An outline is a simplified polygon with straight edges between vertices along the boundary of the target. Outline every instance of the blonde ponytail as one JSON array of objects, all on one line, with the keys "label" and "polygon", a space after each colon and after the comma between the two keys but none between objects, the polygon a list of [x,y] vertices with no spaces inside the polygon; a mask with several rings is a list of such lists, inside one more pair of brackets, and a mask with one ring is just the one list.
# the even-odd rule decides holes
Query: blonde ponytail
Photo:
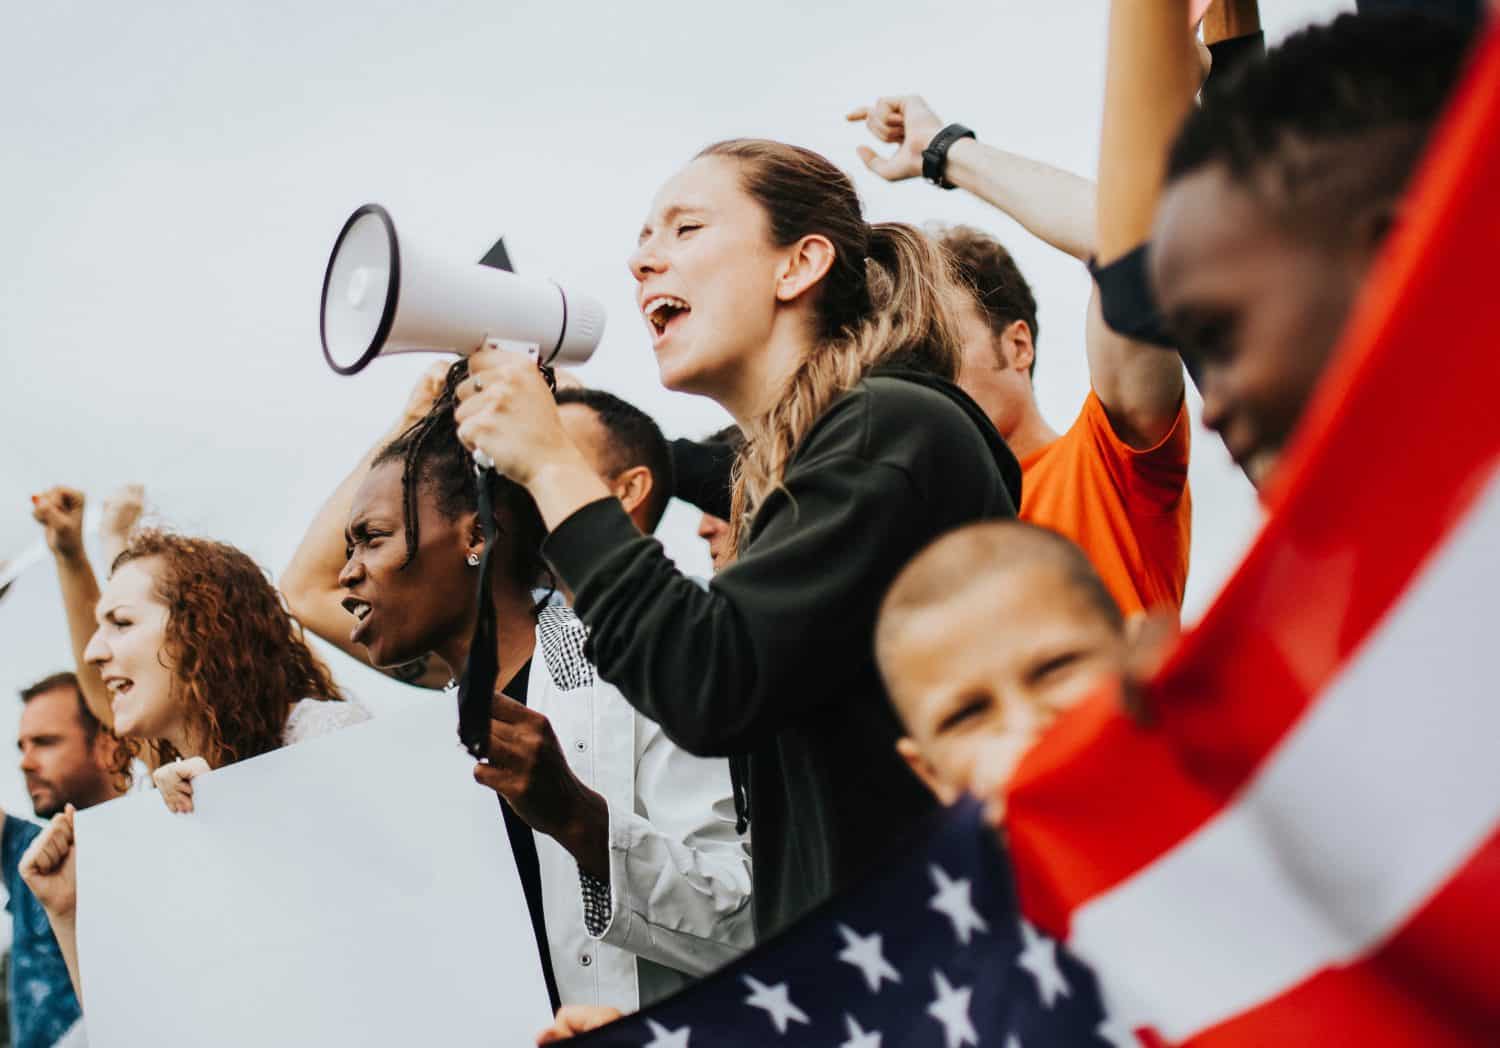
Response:
[{"label": "blonde ponytail", "polygon": [[856,386],[872,369],[883,363],[900,360],[950,380],[957,378],[960,356],[958,331],[948,303],[956,281],[945,253],[932,239],[914,227],[898,222],[868,226],[867,255],[863,260],[865,290],[863,307],[831,337],[819,341],[791,377],[769,414],[746,424],[744,445],[734,471],[731,524],[734,549],[746,540],[755,510],[783,481],[788,462],[816,422],[838,398]]}]

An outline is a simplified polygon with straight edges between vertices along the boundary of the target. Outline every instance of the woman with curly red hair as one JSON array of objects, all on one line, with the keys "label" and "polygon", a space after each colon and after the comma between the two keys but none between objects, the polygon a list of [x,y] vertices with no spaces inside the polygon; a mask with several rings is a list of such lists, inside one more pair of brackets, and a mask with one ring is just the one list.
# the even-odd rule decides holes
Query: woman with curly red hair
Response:
[{"label": "woman with curly red hair", "polygon": [[96,608],[98,627],[83,655],[86,662],[96,669],[109,692],[114,731],[124,739],[136,741],[153,767],[193,755],[213,768],[261,754],[322,731],[366,718],[363,708],[346,702],[324,665],[307,645],[300,625],[290,616],[267,576],[246,553],[223,543],[148,529],[135,535],[117,559]]},{"label": "woman with curly red hair", "polygon": [[[101,679],[110,696],[108,726],[153,768],[170,808],[191,811],[191,777],[369,717],[361,706],[345,700],[324,664],[308,647],[300,624],[289,614],[268,577],[248,555],[228,544],[155,530],[137,532],[116,559],[96,605],[97,627],[82,656]],[[39,840],[53,861],[23,863],[23,873],[45,907],[77,987],[71,840],[71,808]]]}]

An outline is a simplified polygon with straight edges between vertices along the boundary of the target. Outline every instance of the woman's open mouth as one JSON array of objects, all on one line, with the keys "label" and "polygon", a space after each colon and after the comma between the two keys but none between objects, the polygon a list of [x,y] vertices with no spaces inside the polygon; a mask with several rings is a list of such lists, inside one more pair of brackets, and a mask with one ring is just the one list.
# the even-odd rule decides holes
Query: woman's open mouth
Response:
[{"label": "woman's open mouth", "polygon": [[654,295],[643,303],[641,311],[648,323],[654,344],[658,344],[664,340],[675,323],[692,311],[690,305],[683,299],[668,295]]},{"label": "woman's open mouth", "polygon": [[374,607],[368,602],[351,596],[346,598],[341,602],[343,607],[354,617],[356,621],[349,638],[351,643],[361,643],[368,630],[370,620]]}]

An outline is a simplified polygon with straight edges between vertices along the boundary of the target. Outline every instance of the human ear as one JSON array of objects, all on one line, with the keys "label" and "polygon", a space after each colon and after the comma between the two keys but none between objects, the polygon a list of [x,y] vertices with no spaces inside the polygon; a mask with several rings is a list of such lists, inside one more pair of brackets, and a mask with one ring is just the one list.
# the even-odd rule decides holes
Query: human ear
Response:
[{"label": "human ear", "polygon": [[654,481],[651,470],[645,466],[635,466],[623,471],[614,478],[611,485],[614,492],[628,514],[631,514],[647,500],[654,489]]},{"label": "human ear", "polygon": [[1034,361],[1035,353],[1031,331],[1026,321],[1018,319],[1010,323],[1000,335],[1004,357],[1013,370],[1029,372]]},{"label": "human ear", "polygon": [[803,237],[790,247],[776,286],[776,296],[779,301],[787,303],[793,302],[816,285],[830,270],[835,259],[836,253],[831,241],[822,235],[812,234]]},{"label": "human ear", "polygon": [[466,521],[462,528],[460,533],[466,536],[463,552],[466,558],[476,559],[483,556],[485,548],[485,538],[477,513],[465,514]]},{"label": "human ear", "polygon": [[937,799],[945,806],[951,805],[957,801],[960,791],[941,781],[934,769],[922,753],[917,743],[908,736],[904,736],[897,741],[897,750],[914,773]]}]

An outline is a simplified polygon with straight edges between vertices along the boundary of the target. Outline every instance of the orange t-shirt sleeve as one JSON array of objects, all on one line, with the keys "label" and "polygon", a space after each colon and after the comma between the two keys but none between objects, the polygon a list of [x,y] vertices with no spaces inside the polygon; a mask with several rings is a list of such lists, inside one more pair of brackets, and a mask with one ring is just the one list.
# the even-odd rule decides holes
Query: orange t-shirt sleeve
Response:
[{"label": "orange t-shirt sleeve", "polygon": [[1026,461],[1021,517],[1066,535],[1084,549],[1126,615],[1145,609],[1168,606],[1179,610],[1185,588],[1189,554],[1191,509],[1187,478],[1191,429],[1184,401],[1170,431],[1153,448],[1134,449],[1116,435],[1102,403],[1091,390],[1074,425],[1062,437]]},{"label": "orange t-shirt sleeve", "polygon": [[1115,433],[1104,406],[1091,389],[1074,429],[1085,428],[1091,445],[1121,491],[1126,493],[1131,509],[1170,511],[1186,496],[1190,447],[1190,423],[1184,398],[1171,429],[1157,444],[1145,449],[1134,449]]}]

